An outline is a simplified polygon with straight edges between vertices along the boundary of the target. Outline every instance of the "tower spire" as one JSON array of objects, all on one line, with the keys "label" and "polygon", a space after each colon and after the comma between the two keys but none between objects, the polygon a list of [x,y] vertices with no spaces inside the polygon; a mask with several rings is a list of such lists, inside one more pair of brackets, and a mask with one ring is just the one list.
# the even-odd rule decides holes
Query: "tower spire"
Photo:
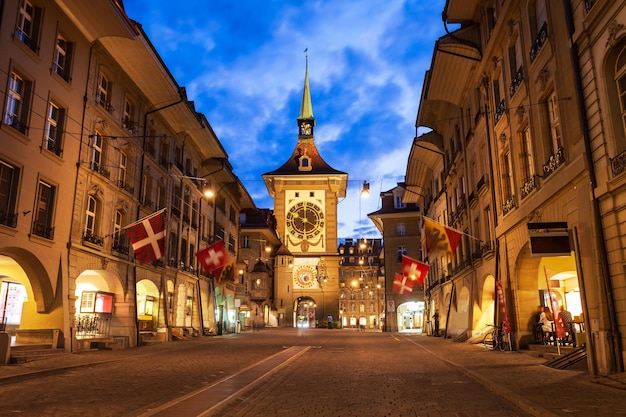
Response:
[{"label": "tower spire", "polygon": [[[304,86],[300,112],[297,121],[300,131],[299,135],[312,136],[313,134],[313,126],[315,126],[315,119],[313,114],[309,83],[308,74],[308,52],[305,57],[306,61]],[[309,50],[307,49],[305,49],[305,53]]]}]

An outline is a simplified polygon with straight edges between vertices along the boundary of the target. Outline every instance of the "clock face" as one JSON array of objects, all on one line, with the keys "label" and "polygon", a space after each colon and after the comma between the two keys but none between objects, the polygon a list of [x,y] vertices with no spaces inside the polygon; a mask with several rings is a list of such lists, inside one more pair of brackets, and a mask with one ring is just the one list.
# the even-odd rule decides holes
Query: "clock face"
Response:
[{"label": "clock face", "polygon": [[298,202],[287,212],[286,220],[287,230],[295,237],[299,239],[310,239],[316,237],[321,233],[324,226],[324,215],[322,209],[314,203],[308,202]]},{"label": "clock face", "polygon": [[300,287],[307,288],[312,287],[315,281],[315,272],[313,268],[309,266],[300,266],[295,272],[295,276],[296,284]]}]

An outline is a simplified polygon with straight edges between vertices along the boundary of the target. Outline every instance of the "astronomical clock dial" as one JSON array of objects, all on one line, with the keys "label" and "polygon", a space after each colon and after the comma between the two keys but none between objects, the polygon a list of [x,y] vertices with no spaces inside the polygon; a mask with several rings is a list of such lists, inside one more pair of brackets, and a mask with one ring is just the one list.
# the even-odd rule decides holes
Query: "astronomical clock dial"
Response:
[{"label": "astronomical clock dial", "polygon": [[321,234],[324,227],[324,214],[321,208],[315,204],[310,202],[297,202],[288,212],[286,216],[286,224],[288,232],[294,237],[300,240],[306,240],[314,238]]},{"label": "astronomical clock dial", "polygon": [[305,288],[310,288],[314,285],[315,281],[315,272],[313,268],[309,266],[299,266],[294,273],[295,275],[295,280],[298,287]]}]

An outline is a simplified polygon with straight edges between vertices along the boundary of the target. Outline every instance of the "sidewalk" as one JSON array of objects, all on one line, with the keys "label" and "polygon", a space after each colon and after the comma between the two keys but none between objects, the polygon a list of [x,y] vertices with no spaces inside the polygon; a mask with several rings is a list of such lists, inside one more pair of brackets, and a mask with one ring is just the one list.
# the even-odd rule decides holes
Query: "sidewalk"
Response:
[{"label": "sidewalk", "polygon": [[456,343],[442,338],[417,336],[410,339],[416,344],[449,364],[534,416],[561,416],[565,415],[588,416],[626,416],[626,373],[603,377],[590,375],[586,370],[559,370],[543,365],[550,359],[540,357],[534,351],[506,352],[486,350],[481,344]]}]

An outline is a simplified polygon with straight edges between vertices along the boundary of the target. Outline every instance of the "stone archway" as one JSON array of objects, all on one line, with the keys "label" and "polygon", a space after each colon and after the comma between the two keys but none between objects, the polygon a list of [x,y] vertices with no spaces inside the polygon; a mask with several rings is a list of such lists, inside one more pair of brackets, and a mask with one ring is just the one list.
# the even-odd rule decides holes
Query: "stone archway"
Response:
[{"label": "stone archway", "polygon": [[317,305],[315,299],[309,296],[301,296],[294,300],[294,309],[293,326],[301,328],[314,328],[316,325],[316,307]]}]

